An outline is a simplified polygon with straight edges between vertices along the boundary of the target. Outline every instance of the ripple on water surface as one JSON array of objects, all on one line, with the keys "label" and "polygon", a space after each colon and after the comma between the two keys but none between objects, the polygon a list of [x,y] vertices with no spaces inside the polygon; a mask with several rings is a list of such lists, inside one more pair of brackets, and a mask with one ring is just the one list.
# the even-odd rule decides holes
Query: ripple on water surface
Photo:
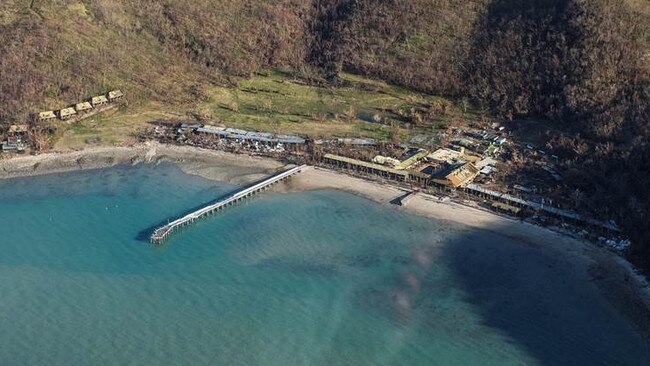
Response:
[{"label": "ripple on water surface", "polygon": [[173,165],[127,167],[0,181],[0,220],[3,224],[0,240],[0,365],[327,365],[650,365],[647,346],[606,302],[590,282],[568,262],[526,245],[492,234],[420,218],[340,192],[324,191],[285,195],[267,194],[196,224],[173,236],[163,248],[152,247],[145,241],[147,230],[228,192],[233,187],[184,174]]}]

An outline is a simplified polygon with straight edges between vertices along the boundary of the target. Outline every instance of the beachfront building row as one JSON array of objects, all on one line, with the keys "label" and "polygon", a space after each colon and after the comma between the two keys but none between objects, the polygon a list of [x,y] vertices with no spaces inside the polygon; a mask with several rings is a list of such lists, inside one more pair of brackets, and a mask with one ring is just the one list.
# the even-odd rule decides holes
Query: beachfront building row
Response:
[{"label": "beachfront building row", "polygon": [[417,184],[423,186],[428,186],[430,179],[430,175],[413,170],[403,169],[397,169],[382,165],[359,160],[332,154],[327,154],[322,159],[323,163],[342,169],[367,174],[380,176],[389,179],[402,182],[407,182]]},{"label": "beachfront building row", "polygon": [[368,162],[332,154],[327,154],[322,158],[325,164],[348,170],[353,170],[362,173],[376,175],[397,181],[414,183],[425,186],[431,183],[444,187],[457,188],[463,187],[471,183],[480,173],[479,169],[472,163],[466,163],[458,165],[451,165],[442,169],[431,169],[431,165],[425,162],[425,158],[430,154],[427,150],[422,150],[400,162],[397,158],[388,160],[391,166],[377,163],[387,161],[385,157]]},{"label": "beachfront building row", "polygon": [[474,163],[463,163],[451,166],[439,173],[425,174],[426,168],[419,171],[406,169],[402,170],[389,167],[383,165],[331,154],[326,154],[321,161],[326,164],[338,168],[359,173],[378,176],[397,181],[415,184],[425,187],[431,184],[441,187],[457,189],[469,194],[490,200],[492,209],[514,215],[519,215],[524,208],[536,212],[542,212],[562,220],[592,227],[611,233],[619,233],[620,229],[616,224],[583,217],[576,212],[562,209],[507,194],[487,189],[471,182],[480,174],[482,161]]},{"label": "beachfront building row", "polygon": [[81,102],[69,107],[56,111],[45,111],[38,113],[38,119],[41,121],[47,121],[57,119],[57,118],[64,121],[69,120],[80,114],[89,113],[95,109],[111,103],[119,102],[118,101],[124,98],[124,93],[120,90],[114,90],[109,92],[105,95],[101,95],[93,97],[88,101]]}]

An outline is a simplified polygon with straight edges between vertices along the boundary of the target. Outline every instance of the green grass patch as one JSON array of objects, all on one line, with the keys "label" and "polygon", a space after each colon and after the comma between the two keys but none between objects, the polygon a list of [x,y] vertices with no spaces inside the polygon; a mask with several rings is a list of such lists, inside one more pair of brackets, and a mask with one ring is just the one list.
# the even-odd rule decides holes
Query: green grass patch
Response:
[{"label": "green grass patch", "polygon": [[210,101],[202,107],[211,111],[215,118],[226,126],[259,131],[307,134],[317,137],[366,137],[386,140],[390,134],[391,124],[399,124],[401,136],[407,137],[412,134],[430,133],[435,130],[432,126],[439,128],[446,125],[450,115],[443,115],[419,124],[409,120],[413,112],[425,110],[436,103],[444,102],[442,98],[412,91],[356,75],[344,74],[338,86],[332,87],[315,86],[287,76],[287,74],[277,70],[268,70],[249,79],[235,79],[236,87],[213,87],[208,92]]}]

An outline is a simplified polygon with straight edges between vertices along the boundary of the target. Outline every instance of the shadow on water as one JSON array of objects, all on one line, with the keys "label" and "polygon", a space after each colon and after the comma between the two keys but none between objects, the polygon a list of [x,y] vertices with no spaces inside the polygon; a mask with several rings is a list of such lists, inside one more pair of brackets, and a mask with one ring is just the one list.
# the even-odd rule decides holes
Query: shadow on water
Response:
[{"label": "shadow on water", "polygon": [[[623,317],[606,299],[587,273],[588,261],[579,257],[569,258],[566,250],[555,247],[555,243],[550,243],[546,248],[520,240],[505,238],[495,232],[509,232],[510,228],[504,227],[493,232],[476,230],[466,232],[444,244],[442,250],[418,262],[441,261],[449,272],[449,281],[463,293],[463,302],[469,305],[480,317],[482,325],[491,328],[506,337],[511,343],[534,359],[541,365],[650,365],[650,348],[643,338],[633,330],[632,323]],[[421,301],[426,303],[436,301],[425,297],[438,297],[438,288],[430,289],[423,288]],[[435,314],[426,314],[429,321],[434,321]]]},{"label": "shadow on water", "polygon": [[[632,330],[631,322],[625,320],[603,296],[592,279],[566,257],[566,253],[507,239],[486,231],[472,231],[445,244],[442,252],[436,258],[442,260],[451,273],[452,281],[464,292],[464,299],[480,316],[484,325],[500,332],[542,365],[650,365],[650,351],[646,342]],[[505,93],[488,93],[487,103],[501,106],[513,103],[521,96],[527,96],[527,104],[552,106],[563,101],[541,100],[549,95],[562,95],[566,74],[562,69],[565,65],[549,63],[545,60],[561,60],[565,58],[564,52],[574,47],[580,36],[570,21],[569,12],[575,10],[567,0],[492,0],[487,11],[475,25],[468,78],[478,93],[504,85],[512,85]],[[422,291],[423,296],[436,296],[436,290]]]}]

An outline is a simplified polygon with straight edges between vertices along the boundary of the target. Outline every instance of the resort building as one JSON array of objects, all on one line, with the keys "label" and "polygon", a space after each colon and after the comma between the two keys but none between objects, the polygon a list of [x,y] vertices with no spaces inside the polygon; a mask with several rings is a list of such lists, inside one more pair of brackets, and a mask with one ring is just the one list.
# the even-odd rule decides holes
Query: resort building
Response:
[{"label": "resort building", "polygon": [[92,105],[95,107],[108,104],[109,102],[106,96],[100,95],[102,96],[97,96],[92,98],[91,101]]},{"label": "resort building", "polygon": [[527,209],[536,212],[543,212],[549,215],[572,223],[589,225],[605,232],[616,233],[620,233],[621,229],[613,222],[605,222],[591,218],[587,218],[582,216],[576,212],[551,206],[542,202],[536,202],[511,195],[511,194],[494,191],[472,183],[464,187],[464,191],[470,194],[486,199],[505,204],[492,207],[505,211],[511,211],[508,213],[518,214],[519,212],[512,209],[514,207],[522,209]]},{"label": "resort building", "polygon": [[408,157],[404,160],[395,165],[395,169],[399,169],[399,170],[411,168],[412,167],[419,163],[429,155],[430,151],[420,149]]},{"label": "resort building", "polygon": [[19,124],[21,125],[12,125],[8,128],[7,133],[8,131],[9,136],[20,136],[25,135],[28,131],[28,126],[24,124]]},{"label": "resort building", "polygon": [[389,166],[394,167],[399,164],[401,162],[397,159],[380,155],[378,155],[373,158],[373,163],[380,164],[385,166]]},{"label": "resort building", "polygon": [[44,121],[56,119],[56,115],[54,111],[43,111],[38,114],[38,118],[40,121]]},{"label": "resort building", "polygon": [[239,129],[218,127],[207,125],[195,129],[196,132],[205,134],[218,136],[220,138],[234,140],[242,142],[254,142],[272,144],[299,145],[304,145],[307,141],[303,138],[298,136],[286,135],[275,135],[270,133],[258,132],[251,132]]},{"label": "resort building", "polygon": [[110,91],[108,94],[108,99],[110,102],[114,102],[123,98],[124,96],[123,92],[120,90],[113,90],[115,91]]},{"label": "resort building", "polygon": [[398,181],[407,182],[413,182],[425,186],[429,183],[430,176],[426,174],[414,171],[393,169],[382,165],[331,154],[326,154],[323,158],[323,162],[336,167],[379,176]]},{"label": "resort building", "polygon": [[89,111],[93,109],[93,106],[88,102],[83,102],[75,105],[75,111],[76,109],[77,113],[81,113]]},{"label": "resort building", "polygon": [[59,111],[59,115],[61,120],[67,120],[75,116],[77,113],[74,108],[70,107],[71,108],[66,108]]},{"label": "resort building", "polygon": [[477,156],[467,154],[464,149],[458,151],[446,148],[442,148],[435,151],[427,156],[428,159],[439,163],[452,164],[456,164],[468,162],[475,162],[480,160],[481,158]]},{"label": "resort building", "polygon": [[445,186],[456,188],[463,187],[472,182],[479,174],[479,170],[473,163],[468,163],[454,169],[450,172],[444,176],[444,178],[433,179],[434,182]]}]

